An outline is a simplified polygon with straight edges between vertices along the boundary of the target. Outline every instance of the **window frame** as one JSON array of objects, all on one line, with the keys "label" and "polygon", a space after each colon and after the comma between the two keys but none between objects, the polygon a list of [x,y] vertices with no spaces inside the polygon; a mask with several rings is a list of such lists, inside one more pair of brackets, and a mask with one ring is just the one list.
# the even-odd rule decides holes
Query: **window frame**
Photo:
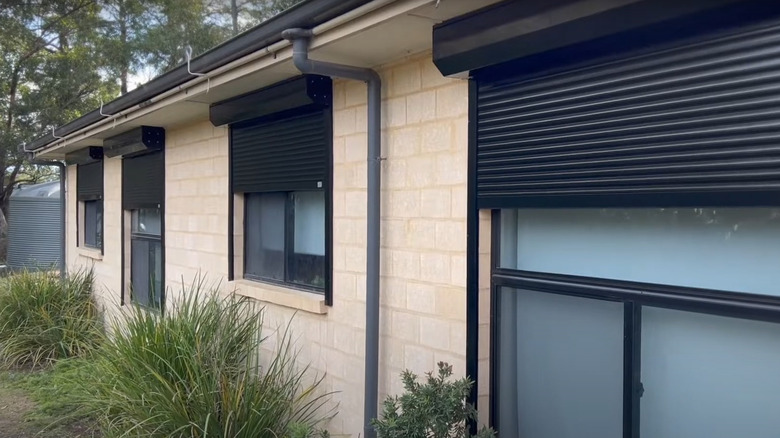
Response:
[{"label": "window frame", "polygon": [[489,422],[491,426],[497,425],[498,399],[498,366],[497,353],[500,325],[497,320],[500,293],[502,288],[522,289],[539,292],[618,302],[624,305],[623,414],[623,438],[639,437],[640,417],[640,400],[643,389],[641,379],[641,326],[643,306],[654,307],[750,320],[762,321],[780,324],[780,296],[775,296],[620,280],[518,270],[500,266],[501,252],[501,209],[491,209],[490,300],[489,352]]},{"label": "window frame", "polygon": [[[141,208],[126,210],[129,214],[130,218],[129,237],[128,235],[130,263],[128,264],[130,281],[128,283],[130,295],[130,302],[144,308],[160,311],[164,308],[165,296],[164,270],[163,219],[163,209],[160,207],[156,208]],[[139,303],[135,298],[133,279],[133,274],[136,261],[133,256],[133,243],[137,241],[141,241],[149,243],[149,251],[150,255],[154,249],[151,244],[154,243],[160,246],[161,256],[159,261],[161,274],[160,283],[160,290],[154,295],[155,301],[147,304]],[[136,214],[140,214],[140,210],[157,210],[160,215],[160,233],[158,234],[140,232],[134,230],[134,218]],[[147,260],[146,268],[147,270],[147,276],[151,276],[153,268],[150,256]]]},{"label": "window frame", "polygon": [[[241,194],[244,206],[243,213],[244,230],[243,235],[243,278],[247,280],[272,284],[319,294],[327,294],[330,289],[329,262],[331,255],[329,240],[330,229],[329,222],[329,199],[328,192],[323,190],[316,191],[312,190],[298,190],[294,191],[274,192],[253,192]],[[284,215],[284,247],[283,280],[258,275],[247,272],[247,265],[249,258],[248,244],[249,238],[249,225],[248,197],[252,195],[272,194],[273,193],[281,193],[285,194]],[[322,192],[323,196],[325,211],[324,231],[325,235],[325,250],[323,256],[324,271],[323,276],[324,283],[322,287],[313,286],[308,284],[291,281],[292,260],[295,256],[294,247],[295,229],[294,194],[300,192]]]},{"label": "window frame", "polygon": [[[104,254],[105,226],[104,193],[104,161],[101,157],[82,164],[76,164],[76,246],[91,251],[99,251],[101,255]],[[94,245],[87,243],[87,203],[98,202],[101,218],[99,230],[95,229],[95,241],[100,235],[99,244]],[[96,168],[99,174],[96,187],[94,179],[90,180],[88,176],[96,176],[90,172],[95,172]]]},{"label": "window frame", "polygon": [[[333,306],[333,176],[334,172],[333,149],[333,109],[329,106],[309,106],[273,114],[256,119],[235,123],[228,125],[228,180],[229,190],[228,213],[228,281],[239,279],[274,285],[290,289],[323,295],[325,306]],[[325,173],[321,188],[325,198],[325,269],[324,276],[325,284],[323,288],[312,289],[299,284],[247,278],[244,271],[246,252],[246,210],[245,193],[263,193],[235,191],[233,177],[234,172],[233,165],[233,130],[237,127],[241,127],[269,120],[280,120],[295,114],[305,114],[316,110],[320,112],[327,121],[325,125]],[[237,263],[236,248],[240,244],[241,252]],[[236,215],[237,207],[240,211],[240,216]],[[237,231],[241,233],[238,241]],[[241,222],[237,224],[239,217]]]},{"label": "window frame", "polygon": [[[105,220],[103,199],[93,199],[91,200],[80,201],[81,207],[83,210],[83,228],[82,233],[83,237],[82,244],[85,248],[103,251],[104,247],[104,224]],[[95,209],[92,211],[95,213],[95,217],[91,222],[95,223],[95,230],[89,230],[88,227],[90,211],[89,205],[95,205]],[[95,244],[89,241],[90,236],[94,240]],[[98,216],[100,219],[98,222]]]},{"label": "window frame", "polygon": [[[165,197],[166,165],[166,152],[163,144],[162,150],[157,150],[146,153],[134,154],[122,157],[122,193],[120,226],[121,230],[121,280],[120,305],[135,304],[131,296],[132,266],[132,211],[147,208],[160,209],[160,234],[159,238],[161,247],[161,289],[160,308],[142,307],[149,310],[164,312],[166,304],[166,209]],[[159,192],[154,196],[145,195],[139,198],[138,193],[139,186],[144,190],[148,191],[158,187]],[[151,173],[154,178],[136,175],[147,170],[152,167]],[[135,162],[128,163],[128,160],[144,160]]]}]

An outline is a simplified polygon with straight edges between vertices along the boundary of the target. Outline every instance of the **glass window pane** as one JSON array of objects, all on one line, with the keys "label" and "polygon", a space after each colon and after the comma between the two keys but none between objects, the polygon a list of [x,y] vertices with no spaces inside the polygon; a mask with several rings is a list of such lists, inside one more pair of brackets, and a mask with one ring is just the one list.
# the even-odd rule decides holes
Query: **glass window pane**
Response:
[{"label": "glass window pane", "polygon": [[315,287],[325,287],[325,203],[324,192],[296,192],[292,194],[294,209],[294,243],[290,263],[290,281]]},{"label": "glass window pane", "polygon": [[780,208],[665,208],[649,209],[527,209],[502,212],[501,266],[516,269],[692,287],[763,294],[780,295],[780,246],[772,243],[780,240]]},{"label": "glass window pane", "polygon": [[284,281],[285,263],[285,225],[287,193],[264,193],[262,194],[248,194],[245,198],[246,219],[245,228],[245,273],[250,276],[280,280]]},{"label": "glass window pane", "polygon": [[307,254],[325,256],[325,205],[324,192],[318,192],[295,192],[292,194],[294,202],[294,252],[300,254]]},{"label": "glass window pane", "polygon": [[102,201],[96,200],[94,201],[88,201],[84,202],[84,244],[89,247],[96,248],[100,248],[102,243]]},{"label": "glass window pane", "polygon": [[131,294],[133,302],[145,306],[149,306],[154,302],[152,294],[153,289],[150,286],[149,257],[149,241],[140,239],[131,239]]},{"label": "glass window pane", "polygon": [[777,437],[780,432],[780,379],[780,325],[769,323],[655,308],[644,307],[642,314],[642,378],[644,394],[641,400],[641,438],[697,437],[718,438],[750,437],[755,438]]},{"label": "glass window pane", "polygon": [[160,308],[163,287],[162,264],[162,249],[161,242],[157,240],[142,238],[132,238],[131,243],[131,293],[133,301],[138,304],[149,307]]},{"label": "glass window pane", "polygon": [[161,308],[162,302],[163,283],[162,266],[162,247],[160,241],[150,241],[150,255],[149,272],[151,273],[150,280],[150,284],[152,288],[150,295],[153,299],[153,306],[156,308]]},{"label": "glass window pane", "polygon": [[132,214],[132,232],[137,233],[160,236],[162,231],[161,210],[156,208],[152,208],[148,209],[144,209],[134,210]]},{"label": "glass window pane", "polygon": [[498,397],[497,428],[502,437],[541,438],[622,438],[623,362],[623,304],[619,303],[504,288],[500,291],[498,309],[497,381]]}]

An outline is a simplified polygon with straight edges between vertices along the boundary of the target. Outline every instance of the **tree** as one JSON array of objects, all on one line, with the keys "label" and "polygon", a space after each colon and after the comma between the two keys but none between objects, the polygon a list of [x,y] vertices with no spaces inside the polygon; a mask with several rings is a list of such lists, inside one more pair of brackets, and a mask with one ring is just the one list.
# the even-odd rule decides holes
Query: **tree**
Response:
[{"label": "tree", "polygon": [[26,158],[18,149],[19,145],[96,107],[101,96],[107,98],[116,94],[116,87],[99,75],[101,60],[95,56],[97,46],[94,31],[99,10],[94,0],[0,0],[0,99],[0,213],[7,214],[8,200],[17,182],[33,182],[19,178]]},{"label": "tree", "polygon": [[101,0],[100,24],[97,29],[101,56],[106,64],[105,68],[108,74],[118,78],[121,94],[126,94],[129,89],[129,77],[143,67],[142,56],[142,35],[148,19],[147,7],[149,2],[145,0]]},{"label": "tree", "polygon": [[227,28],[213,15],[208,3],[202,0],[191,0],[184,6],[180,0],[148,0],[147,5],[147,22],[145,27],[142,31],[140,48],[144,62],[154,68],[157,72],[161,73],[171,70],[186,61],[185,50],[187,46],[191,47],[193,57],[221,43],[229,34]]}]

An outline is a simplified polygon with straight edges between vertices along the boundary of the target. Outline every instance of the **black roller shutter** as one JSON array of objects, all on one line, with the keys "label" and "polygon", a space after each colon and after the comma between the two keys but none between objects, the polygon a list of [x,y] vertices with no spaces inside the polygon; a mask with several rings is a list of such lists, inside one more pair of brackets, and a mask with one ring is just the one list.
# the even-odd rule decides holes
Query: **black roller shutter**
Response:
[{"label": "black roller shutter", "polygon": [[103,198],[103,160],[88,164],[83,164],[77,165],[77,197],[79,201],[95,200]]},{"label": "black roller shutter", "polygon": [[122,167],[123,209],[128,210],[144,208],[158,208],[163,203],[164,191],[164,157],[163,152],[157,152],[130,158],[123,158]]},{"label": "black roller shutter", "polygon": [[477,162],[477,192],[479,208],[522,207],[655,205],[660,206],[748,205],[778,205],[780,196],[780,24],[772,24],[734,35],[692,43],[635,57],[550,75],[523,78],[497,77],[494,71],[488,80],[478,78],[476,146]]},{"label": "black roller shutter", "polygon": [[329,162],[327,154],[330,146],[330,110],[317,109],[310,112],[246,124],[231,126],[231,144],[232,186],[235,193],[308,190],[325,189]]}]

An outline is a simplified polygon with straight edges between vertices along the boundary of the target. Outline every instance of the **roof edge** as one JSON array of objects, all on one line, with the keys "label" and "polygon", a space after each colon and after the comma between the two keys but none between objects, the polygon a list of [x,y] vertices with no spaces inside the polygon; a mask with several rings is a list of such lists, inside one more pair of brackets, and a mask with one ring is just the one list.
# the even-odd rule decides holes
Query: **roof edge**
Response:
[{"label": "roof edge", "polygon": [[[310,28],[326,22],[367,3],[373,0],[310,0],[299,4],[254,27],[249,30],[230,39],[191,60],[189,70],[201,73],[207,73],[282,40],[281,31],[293,27],[303,27]],[[105,104],[102,108],[103,114],[113,115],[143,103],[191,80],[196,77],[189,73],[186,64],[183,64],[159,76],[145,84]],[[55,129],[51,133],[35,139],[27,145],[26,152],[38,152],[59,138],[73,133],[105,118],[99,109],[96,109]]]}]

